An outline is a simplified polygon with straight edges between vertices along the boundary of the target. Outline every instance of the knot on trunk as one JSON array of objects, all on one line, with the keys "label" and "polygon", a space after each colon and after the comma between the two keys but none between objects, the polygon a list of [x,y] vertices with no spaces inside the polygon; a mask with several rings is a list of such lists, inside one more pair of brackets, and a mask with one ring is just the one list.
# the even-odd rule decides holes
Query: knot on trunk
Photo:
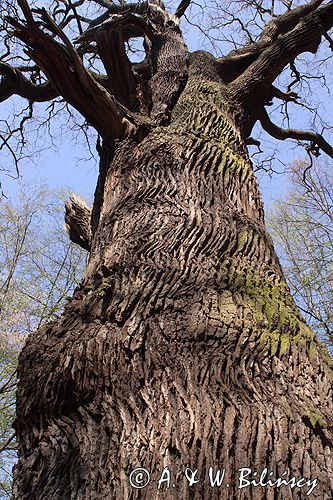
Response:
[{"label": "knot on trunk", "polygon": [[74,194],[65,204],[65,228],[69,235],[71,241],[77,244],[89,252],[91,247],[92,232],[91,229],[91,210],[82,198]]}]

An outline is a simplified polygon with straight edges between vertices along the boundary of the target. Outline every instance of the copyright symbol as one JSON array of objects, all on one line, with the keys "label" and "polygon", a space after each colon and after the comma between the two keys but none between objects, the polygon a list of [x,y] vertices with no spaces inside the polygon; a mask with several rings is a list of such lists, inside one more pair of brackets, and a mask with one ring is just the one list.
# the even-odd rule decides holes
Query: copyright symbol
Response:
[{"label": "copyright symbol", "polygon": [[135,488],[138,489],[145,488],[143,487],[147,486],[150,480],[150,475],[148,471],[146,469],[142,468],[135,468],[131,473],[129,479],[130,485]]}]

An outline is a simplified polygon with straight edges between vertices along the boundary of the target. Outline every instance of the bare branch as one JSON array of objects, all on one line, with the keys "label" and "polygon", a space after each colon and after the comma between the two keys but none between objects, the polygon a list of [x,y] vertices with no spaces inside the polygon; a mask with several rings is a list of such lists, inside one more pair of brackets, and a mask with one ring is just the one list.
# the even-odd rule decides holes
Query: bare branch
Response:
[{"label": "bare branch", "polygon": [[63,41],[64,46],[57,42],[51,37],[42,31],[32,17],[31,12],[25,0],[20,0],[22,5],[27,22],[26,26],[11,18],[7,19],[16,28],[14,34],[29,47],[27,53],[45,73],[55,89],[61,95],[84,116],[87,120],[103,137],[108,139],[123,138],[135,132],[137,128],[133,115],[125,108],[97,82],[94,78],[85,68],[80,57],[67,37],[50,17],[43,8],[38,11],[47,27]]},{"label": "bare branch", "polygon": [[331,37],[331,36],[328,35],[328,33],[324,33],[323,35],[326,40],[328,41],[330,49],[333,50],[333,41]]},{"label": "bare branch", "polygon": [[26,0],[18,0],[18,4],[20,7],[26,19],[28,24],[35,24],[35,22],[33,18],[32,13],[28,4]]},{"label": "bare branch", "polygon": [[141,104],[138,102],[137,89],[139,85],[138,78],[133,71],[133,66],[127,56],[125,48],[125,43],[130,37],[145,36],[152,40],[153,34],[153,28],[141,17],[131,13],[127,13],[121,16],[117,16],[113,19],[96,28],[88,30],[74,42],[80,44],[80,48],[91,42],[96,42],[98,53],[109,77],[110,81],[110,89],[119,102],[124,105],[129,109],[136,110],[143,106],[147,110],[147,102]]},{"label": "bare branch", "polygon": [[128,13],[132,13],[142,15],[147,13],[148,2],[128,3],[124,3],[117,5],[112,2],[108,0],[93,0],[98,4],[103,7],[107,9],[102,15],[92,21],[91,26],[95,26],[99,23],[103,22],[112,15]]},{"label": "bare branch", "polygon": [[296,102],[299,97],[297,93],[291,91],[287,92],[284,92],[274,86],[272,86],[273,94],[273,96],[284,101],[289,102]]},{"label": "bare branch", "polygon": [[96,3],[103,7],[108,8],[106,9],[110,9],[114,6],[112,2],[113,1],[108,0],[94,0],[95,2]]},{"label": "bare branch", "polygon": [[284,14],[273,19],[268,23],[262,32],[259,39],[261,41],[266,40],[270,42],[277,39],[278,35],[284,34],[291,31],[297,25],[300,20],[310,13],[316,10],[323,2],[323,0],[312,0],[312,1],[304,5],[294,8],[296,9],[289,10]]},{"label": "bare branch", "polygon": [[[247,68],[242,74],[229,85],[230,97],[237,105],[239,116],[248,116],[252,117],[261,110],[261,105],[267,103],[271,98],[271,85],[276,78],[282,71],[284,67],[293,61],[300,54],[306,52],[316,53],[320,44],[322,34],[328,30],[327,25],[333,25],[333,1],[319,8],[300,19],[298,23],[291,31],[281,35],[264,49]],[[244,127],[249,127],[248,134],[253,125],[250,121]]]},{"label": "bare branch", "polygon": [[260,148],[261,143],[260,142],[259,140],[254,138],[250,136],[251,137],[246,138],[245,143],[247,146],[252,145],[256,146],[256,147]]},{"label": "bare branch", "polygon": [[[96,41],[99,34],[109,32],[112,30],[122,30],[124,37],[124,41],[125,41],[132,37],[143,36],[147,36],[151,38],[153,34],[153,28],[141,17],[130,12],[103,23],[102,25],[86,30],[84,34],[75,40],[75,44],[82,44],[82,42],[87,42]],[[127,32],[124,32],[125,28]]]},{"label": "bare branch", "polygon": [[4,101],[15,94],[25,98],[30,101],[41,102],[49,101],[59,96],[59,94],[49,81],[41,85],[37,85],[31,82],[16,68],[12,67],[5,63],[0,62],[0,74],[2,77],[0,81],[0,102]]},{"label": "bare branch", "polygon": [[[284,14],[273,19],[266,25],[257,41],[239,49],[233,51],[218,60],[220,67],[221,76],[226,83],[231,82],[244,73],[253,63],[258,61],[258,65],[262,64],[262,60],[260,57],[264,52],[267,54],[269,50],[274,51],[274,64],[272,61],[272,66],[274,69],[274,76],[271,80],[272,83],[276,77],[282,70],[284,66],[294,60],[297,55],[303,52],[309,51],[315,53],[320,42],[320,37],[330,29],[333,24],[332,11],[332,2],[319,8],[324,0],[313,0],[308,4],[303,5],[293,9],[289,10]],[[277,57],[277,52],[274,47],[279,47],[281,51],[280,57]],[[286,47],[290,49],[295,48],[296,50],[291,55]],[[322,22],[322,18],[325,18],[326,28]],[[267,74],[266,68],[262,71]],[[279,64],[280,59],[282,64]]]},{"label": "bare branch", "polygon": [[191,0],[182,0],[178,6],[175,13],[175,16],[179,18],[183,16],[185,13],[191,2]]},{"label": "bare branch", "polygon": [[1,453],[6,450],[7,450],[11,442],[12,443],[14,441],[15,437],[15,433],[12,433],[9,438],[8,438],[6,442],[3,443],[0,447],[0,453]]},{"label": "bare branch", "polygon": [[301,141],[310,141],[310,146],[309,151],[313,152],[318,157],[318,150],[315,146],[319,148],[332,158],[333,158],[333,148],[320,134],[310,131],[306,131],[294,129],[285,129],[281,128],[272,122],[269,117],[265,109],[264,109],[260,115],[259,119],[262,126],[265,131],[269,134],[275,138],[279,140],[294,139]]}]

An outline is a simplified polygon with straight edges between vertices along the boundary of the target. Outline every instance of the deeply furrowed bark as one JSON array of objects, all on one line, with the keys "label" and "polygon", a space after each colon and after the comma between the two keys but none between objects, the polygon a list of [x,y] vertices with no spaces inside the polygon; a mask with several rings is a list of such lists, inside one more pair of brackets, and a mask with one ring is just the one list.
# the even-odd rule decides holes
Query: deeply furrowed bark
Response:
[{"label": "deeply furrowed bark", "polygon": [[[319,479],[310,498],[331,499],[332,486],[332,373],[328,360],[291,299],[269,236],[265,232],[262,202],[242,138],[235,124],[222,86],[207,55],[192,55],[188,82],[173,111],[170,125],[156,128],[140,141],[130,138],[102,150],[103,169],[93,212],[93,237],[91,257],[81,288],[77,290],[62,317],[30,337],[20,359],[17,430],[20,446],[20,460],[16,470],[14,499],[160,499],[200,498],[247,499],[304,498],[310,487],[238,487],[239,469],[246,466],[260,474],[266,466],[273,480],[288,472],[288,478]],[[135,489],[129,482],[130,471],[140,466],[150,471],[151,481],[144,489]],[[209,468],[227,470],[222,487],[210,487]],[[197,469],[200,482],[190,487],[184,473],[185,468]],[[156,487],[165,466],[171,473],[170,487]]]}]

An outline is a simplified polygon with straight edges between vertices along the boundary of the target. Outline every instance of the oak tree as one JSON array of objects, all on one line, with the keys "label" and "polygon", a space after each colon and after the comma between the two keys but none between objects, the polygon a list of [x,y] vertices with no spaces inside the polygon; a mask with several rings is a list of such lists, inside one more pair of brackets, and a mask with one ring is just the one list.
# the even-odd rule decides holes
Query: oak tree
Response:
[{"label": "oak tree", "polygon": [[[1,63],[0,99],[4,101],[17,94],[29,101],[29,114],[35,102],[59,100],[79,112],[98,133],[99,175],[90,217],[89,249],[90,255],[84,278],[61,317],[30,335],[19,359],[16,427],[20,459],[15,471],[14,498],[64,499],[103,498],[223,498],[227,499],[300,498],[309,491],[314,498],[331,499],[332,483],[332,366],[327,354],[301,316],[289,292],[275,251],[265,228],[262,202],[246,146],[256,122],[277,139],[290,138],[307,143],[309,154],[317,155],[321,150],[333,158],[333,149],[319,132],[280,127],[273,122],[266,108],[273,99],[296,100],[295,92],[278,89],[274,83],[285,67],[306,51],[316,55],[323,38],[328,39],[333,23],[333,3],[316,0],[294,8],[286,1],[286,12],[273,16],[258,35],[243,46],[218,59],[206,51],[188,52],[179,24],[190,2],[185,0],[171,13],[160,0],[129,4],[100,0],[55,1],[49,9],[18,0],[19,9],[10,5],[3,37],[6,54]],[[149,469],[151,481],[141,490],[128,477],[136,467]],[[126,46],[137,38],[143,39],[144,61],[133,62]],[[210,467],[225,469],[225,482],[214,489],[209,482]],[[157,482],[166,466],[173,480],[157,490]],[[239,468],[251,467],[251,482],[240,484]],[[185,469],[198,470],[191,487]],[[86,228],[88,224],[69,224],[69,228]],[[67,215],[80,213],[69,205]],[[12,47],[13,39],[19,40],[16,53]],[[260,15],[263,3],[255,4]],[[94,5],[101,7],[94,17]],[[275,482],[284,477],[286,485]]]}]

